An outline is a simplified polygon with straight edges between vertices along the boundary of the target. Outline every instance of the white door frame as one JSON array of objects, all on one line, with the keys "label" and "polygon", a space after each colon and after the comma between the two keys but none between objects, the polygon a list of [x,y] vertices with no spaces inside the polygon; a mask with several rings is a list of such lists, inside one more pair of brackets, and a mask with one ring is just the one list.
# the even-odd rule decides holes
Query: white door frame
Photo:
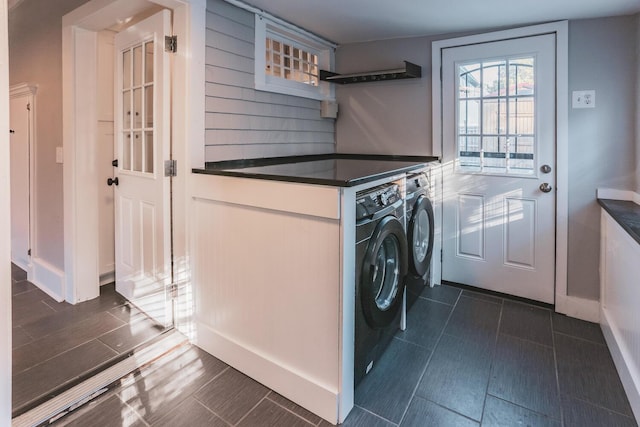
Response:
[{"label": "white door frame", "polygon": [[[11,410],[12,333],[11,286],[0,286],[0,339],[0,400],[0,425],[11,425]],[[8,23],[7,0],[0,0],[0,134],[9,135],[9,81],[8,40]],[[8,144],[0,144],[0,200],[10,200],[10,150]],[[11,255],[11,244],[9,238],[1,238],[0,243],[0,280],[5,284],[10,284],[11,269],[10,265]],[[4,202],[0,208],[0,236],[9,236],[11,231],[10,216],[10,205]]]},{"label": "white door frame", "polygon": [[[568,220],[568,110],[569,106],[568,87],[568,20],[551,23],[470,36],[432,42],[432,83],[433,155],[441,157],[443,148],[442,129],[442,95],[440,83],[442,49],[458,46],[552,33],[556,33],[556,163],[556,245],[555,268],[555,308],[557,312],[583,318],[592,318],[593,305],[586,305],[576,298],[568,298],[567,293]],[[442,233],[436,233],[434,249],[434,253],[442,249]],[[434,281],[439,284],[442,278],[441,262],[434,270]],[[442,225],[442,205],[439,200],[435,220]],[[441,178],[437,188],[441,198],[442,193]]]},{"label": "white door frame", "polygon": [[204,113],[206,0],[92,0],[63,17],[62,35],[63,39],[63,131],[64,165],[63,179],[64,195],[64,281],[62,297],[72,304],[97,297],[99,293],[98,198],[97,185],[104,185],[99,180],[98,169],[95,164],[97,148],[97,106],[95,101],[97,88],[97,35],[99,31],[121,22],[152,5],[159,5],[173,10],[173,33],[178,36],[178,51],[175,57],[172,78],[172,102],[174,109],[172,126],[173,158],[178,161],[178,176],[173,179],[174,210],[173,215],[174,243],[174,260],[181,265],[189,265],[182,260],[188,260],[186,222],[186,208],[188,183],[191,168],[204,166]]}]

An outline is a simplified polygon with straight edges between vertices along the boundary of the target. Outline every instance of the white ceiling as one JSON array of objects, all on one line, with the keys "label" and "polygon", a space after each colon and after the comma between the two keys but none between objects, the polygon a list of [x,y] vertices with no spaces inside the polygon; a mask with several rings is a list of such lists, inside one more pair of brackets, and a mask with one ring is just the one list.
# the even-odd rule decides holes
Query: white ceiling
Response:
[{"label": "white ceiling", "polygon": [[590,18],[632,14],[640,12],[640,0],[245,0],[245,2],[334,42],[341,44],[365,41],[491,29],[509,26],[539,23],[557,20]]}]

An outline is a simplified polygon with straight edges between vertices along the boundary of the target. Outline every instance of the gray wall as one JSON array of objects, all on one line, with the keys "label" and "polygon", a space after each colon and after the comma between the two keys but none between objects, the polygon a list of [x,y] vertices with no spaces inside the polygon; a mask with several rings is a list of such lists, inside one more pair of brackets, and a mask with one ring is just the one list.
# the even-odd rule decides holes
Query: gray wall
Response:
[{"label": "gray wall", "polygon": [[64,270],[63,229],[63,165],[55,163],[55,148],[63,145],[62,136],[62,16],[88,0],[60,0],[44,2],[40,0],[25,0],[9,13],[9,51],[10,85],[26,82],[37,84],[35,130],[35,204],[36,208],[35,227],[35,255],[59,269]]},{"label": "gray wall", "polygon": [[599,280],[598,271],[600,228],[600,209],[595,198],[595,190],[600,187],[635,190],[635,142],[637,58],[637,15],[613,18],[571,21],[569,28],[569,90],[595,89],[596,93],[596,109],[569,109],[569,240],[568,291],[570,295],[593,299],[599,299]]},{"label": "gray wall", "polygon": [[320,101],[254,90],[254,15],[220,0],[209,0],[207,4],[206,101],[206,123],[205,160],[210,161],[306,154],[334,153],[335,149],[335,120],[320,118]]},{"label": "gray wall", "polygon": [[427,38],[413,38],[409,39],[397,39],[340,46],[336,54],[336,72],[343,74],[358,72],[402,68],[404,59],[422,67],[422,78],[382,82],[336,85],[336,95],[339,105],[339,114],[337,122],[337,151],[341,153],[359,153],[409,155],[430,155],[432,151],[431,142],[431,39]]},{"label": "gray wall", "polygon": [[[638,16],[571,21],[569,28],[569,90],[596,89],[596,108],[592,110],[570,110],[569,121],[569,219],[568,294],[589,299],[599,299],[598,261],[599,257],[599,210],[595,197],[596,188],[607,187],[631,190],[640,187],[636,182],[636,108],[638,73]],[[340,113],[337,125],[337,152],[423,155],[431,153],[431,41],[462,35],[458,34],[429,38],[413,38],[355,44],[339,47],[336,58],[337,71],[342,73],[398,67],[405,59],[423,66],[423,79],[342,86],[337,91]]]}]

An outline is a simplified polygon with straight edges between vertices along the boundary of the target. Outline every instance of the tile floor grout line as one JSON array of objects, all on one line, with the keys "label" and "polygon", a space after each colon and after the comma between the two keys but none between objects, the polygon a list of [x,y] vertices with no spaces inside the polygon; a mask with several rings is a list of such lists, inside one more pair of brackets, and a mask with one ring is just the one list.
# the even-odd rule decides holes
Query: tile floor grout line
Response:
[{"label": "tile floor grout line", "polygon": [[558,401],[560,412],[560,423],[561,427],[565,426],[564,406],[562,403],[562,395],[560,386],[558,360],[555,335],[553,332],[553,319],[551,319],[552,325],[552,338],[553,348],[554,368],[556,380],[556,388]]},{"label": "tile floor grout line", "polygon": [[211,410],[208,406],[204,404],[205,403],[199,400],[195,395],[199,392],[206,386],[218,378],[224,373],[232,367],[224,362],[226,366],[225,368],[221,370],[218,374],[213,377],[208,381],[207,381],[197,389],[198,390],[193,391],[192,396],[206,407]]},{"label": "tile floor grout line", "polygon": [[448,325],[452,316],[462,295],[462,291],[461,289],[450,311],[446,321],[443,326],[437,339],[422,370],[420,374],[405,408],[398,424],[398,425],[402,424],[410,406],[414,399],[416,395],[417,390],[419,387],[427,370],[432,359],[444,334],[444,332]]},{"label": "tile floor grout line", "polygon": [[[123,399],[121,395],[118,393],[114,393],[117,399],[118,399],[134,413],[137,415],[138,419],[142,421],[146,426],[147,427],[151,427],[152,424],[145,419],[136,409]],[[122,388],[122,385],[117,386]],[[115,389],[114,392],[116,391]]]},{"label": "tile floor grout line", "polygon": [[[212,413],[226,424],[231,427],[235,426],[234,425],[234,424],[229,421],[218,413],[212,409],[203,402],[196,396],[195,397],[195,392],[190,395],[190,396],[204,407],[210,412]],[[206,383],[210,383],[210,381]]]},{"label": "tile floor grout line", "polygon": [[311,425],[316,425],[302,416],[287,408],[275,401],[269,398],[269,395],[274,391],[270,389],[270,393],[269,391],[263,400],[268,400],[282,409],[290,413]]},{"label": "tile floor grout line", "polygon": [[500,312],[496,329],[495,333],[495,337],[491,354],[491,361],[489,367],[489,374],[485,388],[484,399],[481,413],[479,423],[481,425],[484,418],[485,411],[486,407],[487,398],[489,395],[489,389],[491,382],[495,359],[497,350],[497,346],[500,334],[500,330],[502,325],[504,306],[504,300],[501,301],[500,308]]},{"label": "tile floor grout line", "polygon": [[97,341],[115,353],[113,356],[117,356],[121,354],[111,348],[111,347],[99,340],[99,337],[95,337],[91,339],[69,348],[65,348],[63,352],[56,354],[27,368],[20,371],[12,372],[12,377],[14,374],[19,375],[25,373],[46,363],[56,358],[64,355],[68,353],[73,350],[75,350],[82,346],[90,343],[93,341]]},{"label": "tile floor grout line", "polygon": [[599,346],[608,348],[607,344],[591,340],[584,338],[571,334],[563,332],[552,330],[552,333],[555,334],[555,333],[584,342],[590,343]]},{"label": "tile floor grout line", "polygon": [[573,399],[578,400],[591,406],[608,411],[621,416],[631,419],[635,421],[635,416],[631,416],[599,404],[585,399],[581,397],[573,395],[574,394],[565,393],[564,396],[570,397]]},{"label": "tile floor grout line", "polygon": [[[376,413],[369,410],[368,409],[358,405],[354,405],[355,408],[356,406],[363,411],[371,415],[388,423],[394,426],[399,427],[400,423],[401,422],[395,423],[388,419]],[[358,426],[353,426],[356,427]]]},{"label": "tile floor grout line", "polygon": [[[442,305],[452,306],[453,305],[439,300],[432,299],[427,297],[419,296],[418,298],[426,301],[438,303]],[[457,301],[457,298],[456,299]]]},{"label": "tile floor grout line", "polygon": [[232,423],[233,427],[238,425],[253,412],[253,410],[257,408],[263,401],[267,399],[269,392],[268,392],[252,407],[239,419],[237,423]]},{"label": "tile floor grout line", "polygon": [[542,416],[551,420],[560,422],[561,420],[548,415],[542,412],[535,410],[514,402],[508,400],[490,393],[487,393],[487,395],[492,397],[495,399],[505,402],[509,404],[525,410]]}]

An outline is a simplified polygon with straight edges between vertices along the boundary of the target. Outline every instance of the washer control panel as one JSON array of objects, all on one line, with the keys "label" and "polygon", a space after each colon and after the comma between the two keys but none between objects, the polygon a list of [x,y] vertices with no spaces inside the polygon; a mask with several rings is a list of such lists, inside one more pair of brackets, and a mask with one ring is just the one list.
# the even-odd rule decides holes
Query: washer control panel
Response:
[{"label": "washer control panel", "polygon": [[373,188],[357,193],[356,198],[356,220],[361,219],[372,215],[379,211],[387,206],[391,205],[402,198],[402,195],[398,184],[388,184]]}]

